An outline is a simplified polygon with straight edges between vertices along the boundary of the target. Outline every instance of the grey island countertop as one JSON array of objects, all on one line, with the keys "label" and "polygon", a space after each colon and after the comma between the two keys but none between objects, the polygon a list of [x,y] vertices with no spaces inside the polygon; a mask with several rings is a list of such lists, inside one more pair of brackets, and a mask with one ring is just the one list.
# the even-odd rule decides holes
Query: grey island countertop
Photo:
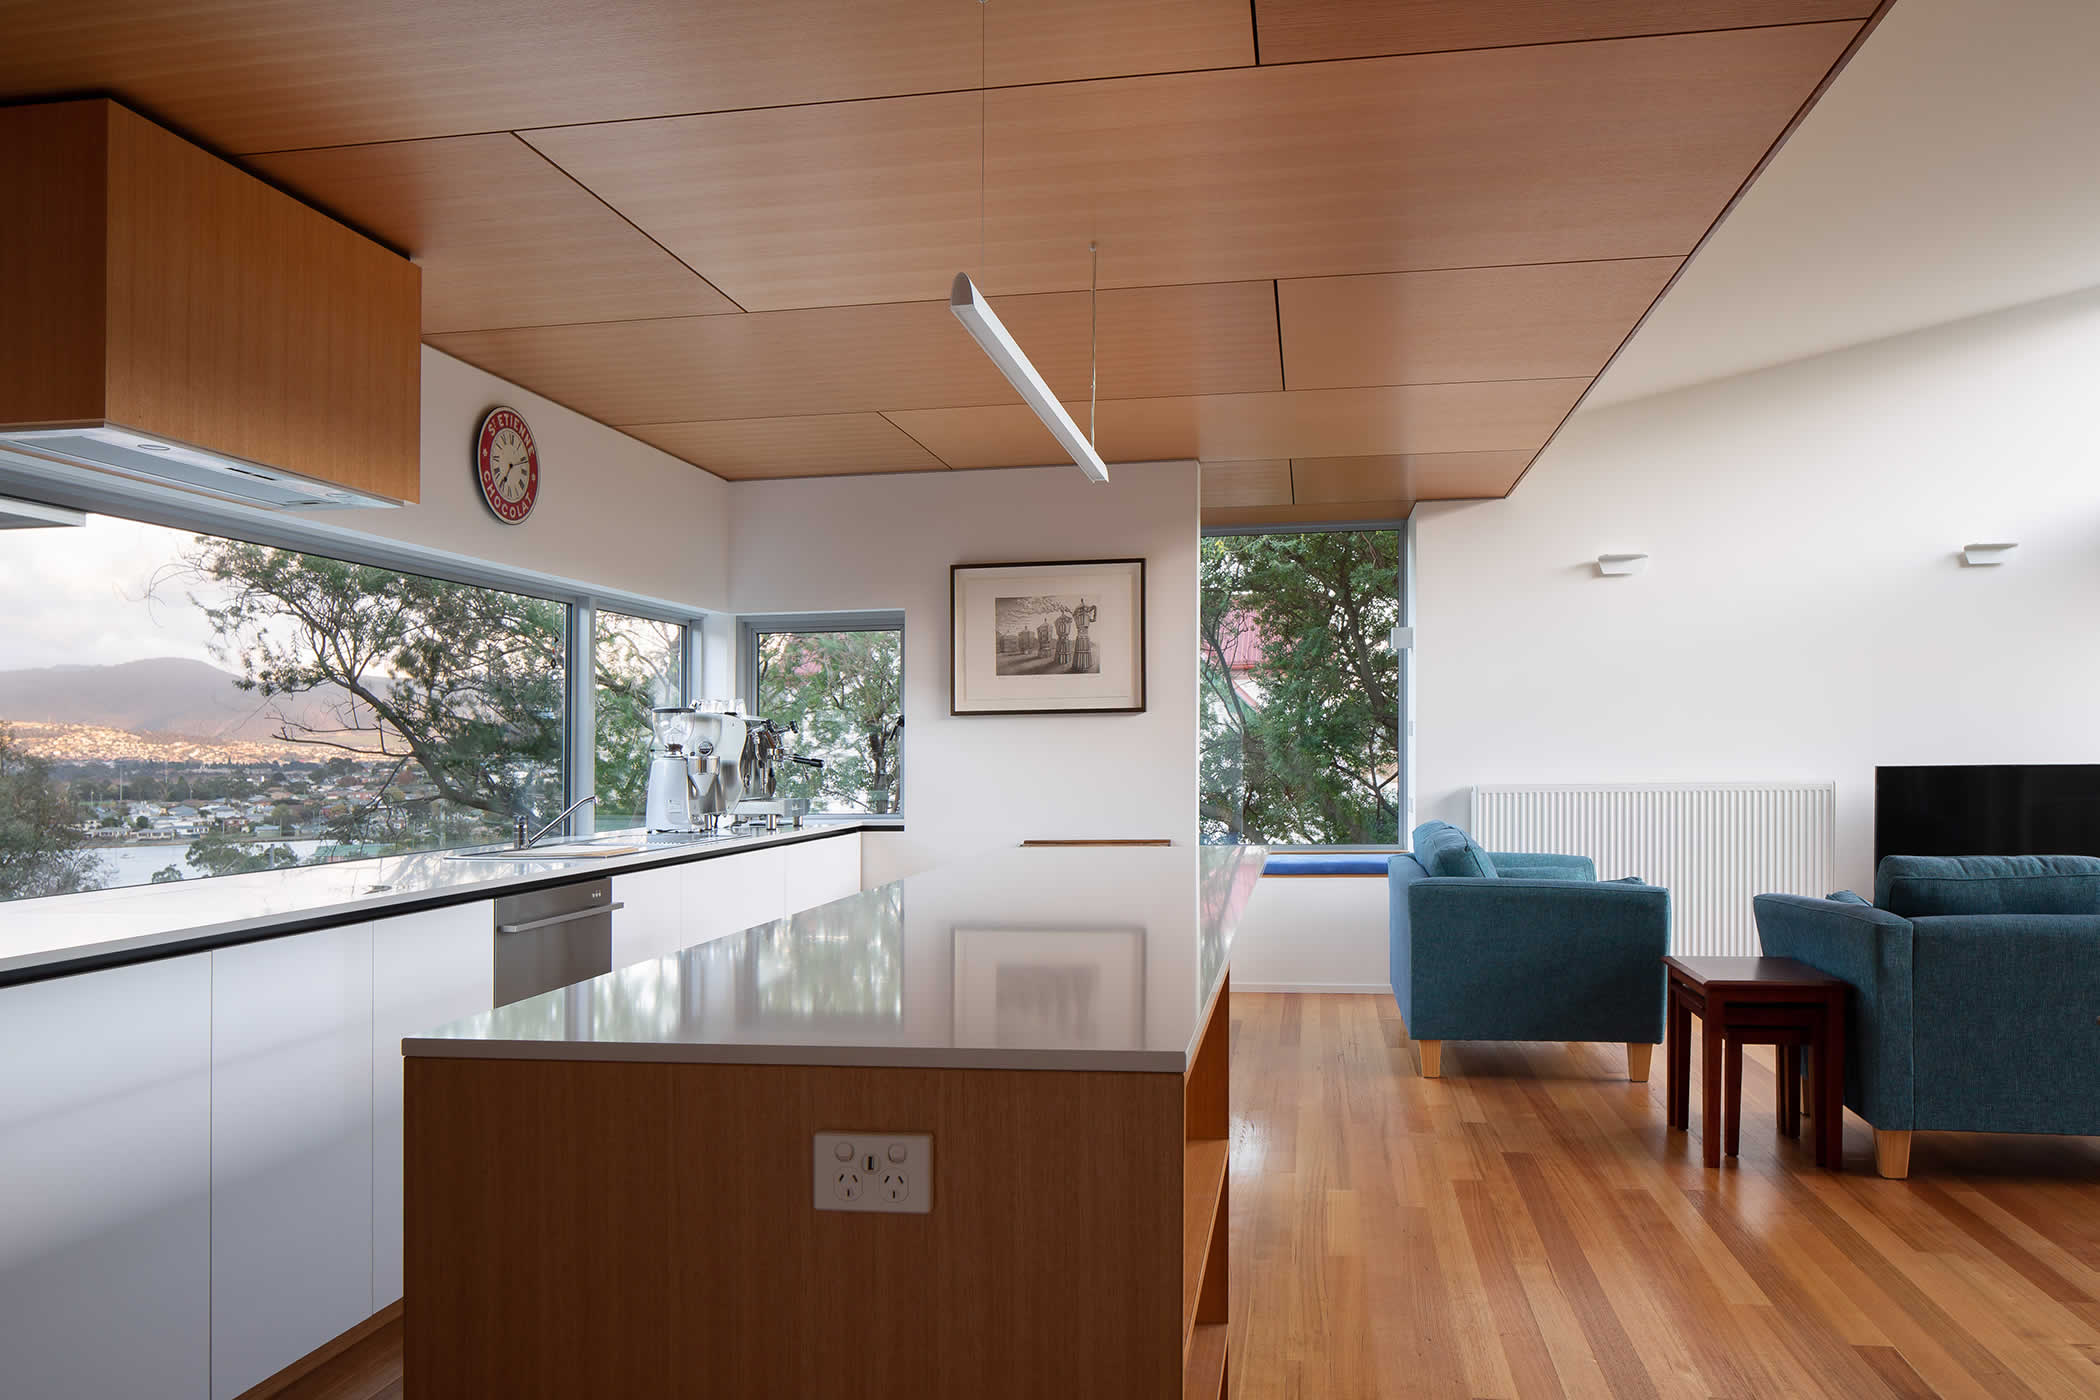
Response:
[{"label": "grey island countertop", "polygon": [[1186,1070],[1227,970],[1233,933],[1267,853],[1256,847],[1026,849],[988,853],[460,1021],[404,1042],[404,1054],[427,1057],[1177,1072]]},{"label": "grey island countertop", "polygon": [[639,831],[602,832],[593,840],[609,845],[643,844],[647,849],[631,855],[470,859],[430,852],[17,901],[0,906],[0,986],[371,918],[378,918],[580,880],[860,832],[898,829],[895,819],[816,820],[803,828],[729,835],[651,838]]}]

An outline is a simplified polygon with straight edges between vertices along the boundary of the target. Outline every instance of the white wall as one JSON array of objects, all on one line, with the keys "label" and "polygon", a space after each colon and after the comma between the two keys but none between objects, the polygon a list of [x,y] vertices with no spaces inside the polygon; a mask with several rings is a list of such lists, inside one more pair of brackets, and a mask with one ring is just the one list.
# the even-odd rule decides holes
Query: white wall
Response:
[{"label": "white wall", "polygon": [[[1114,466],[1111,485],[1090,485],[1074,467],[737,483],[730,569],[733,607],[743,613],[901,608],[906,616],[904,794],[905,832],[867,839],[863,881],[870,885],[1027,838],[1099,837],[1195,839],[1197,717],[1192,647],[1196,629],[1199,514],[1195,463]],[[1147,711],[1141,715],[953,716],[949,715],[950,564],[1140,556],[1147,560]]]},{"label": "white wall", "polygon": [[[1418,512],[1420,816],[1465,821],[1467,786],[1488,783],[1822,779],[1838,784],[1840,876],[1861,890],[1870,886],[1875,764],[2100,761],[2094,697],[2100,690],[2100,292],[2096,290],[1578,415],[1507,501],[1426,506]],[[2019,540],[2010,564],[1996,569],[1961,568],[1956,554],[1964,542]],[[1599,579],[1591,565],[1604,552],[1649,552],[1652,566],[1638,578]]]},{"label": "white wall", "polygon": [[[581,588],[606,588],[682,607],[719,608],[728,600],[726,536],[730,486],[724,481],[531,392],[425,346],[422,353],[422,503],[395,510],[335,513],[313,522],[526,571]],[[542,491],[533,515],[516,527],[497,520],[480,498],[471,461],[480,418],[500,403],[522,412],[532,429],[542,462]]]},{"label": "white wall", "polygon": [[1253,992],[1384,992],[1390,989],[1390,890],[1385,878],[1335,877],[1263,877],[1250,896],[1232,947],[1232,973],[1235,990]]}]

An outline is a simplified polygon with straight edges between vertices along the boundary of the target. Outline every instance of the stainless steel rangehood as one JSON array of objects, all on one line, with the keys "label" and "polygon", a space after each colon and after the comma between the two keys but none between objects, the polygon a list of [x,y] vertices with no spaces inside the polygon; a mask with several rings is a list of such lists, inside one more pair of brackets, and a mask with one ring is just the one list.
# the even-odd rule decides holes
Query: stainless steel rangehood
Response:
[{"label": "stainless steel rangehood", "polygon": [[32,455],[87,466],[135,479],[159,482],[238,502],[282,509],[329,509],[395,507],[401,502],[376,494],[316,480],[285,471],[111,425],[96,427],[0,430],[0,443],[23,447]]}]

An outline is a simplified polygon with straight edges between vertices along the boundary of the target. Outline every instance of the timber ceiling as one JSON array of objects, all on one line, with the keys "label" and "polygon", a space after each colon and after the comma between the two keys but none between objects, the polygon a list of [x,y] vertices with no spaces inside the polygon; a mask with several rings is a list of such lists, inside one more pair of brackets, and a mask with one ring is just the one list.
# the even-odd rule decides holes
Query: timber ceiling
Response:
[{"label": "timber ceiling", "polygon": [[1392,517],[1421,500],[1504,495],[1859,35],[1876,0],[988,0],[606,0],[570,6],[454,0],[203,0],[177,7],[154,0],[0,1],[0,98],[112,94],[418,259],[426,341],[726,478],[967,469],[1063,461],[1061,452],[944,308],[952,275],[969,270],[1048,380],[1084,421],[1089,369],[1088,241],[1099,243],[1099,445],[1109,461],[1200,457],[1206,522],[1242,524]]}]

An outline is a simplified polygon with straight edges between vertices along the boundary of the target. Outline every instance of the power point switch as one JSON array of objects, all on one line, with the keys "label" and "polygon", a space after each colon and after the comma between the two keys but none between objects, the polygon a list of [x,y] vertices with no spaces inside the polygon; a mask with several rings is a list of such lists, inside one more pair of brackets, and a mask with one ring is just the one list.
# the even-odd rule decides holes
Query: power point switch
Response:
[{"label": "power point switch", "polygon": [[815,1133],[812,1152],[814,1208],[821,1211],[910,1214],[930,1214],[933,1175],[932,1136],[924,1134],[840,1133]]}]

